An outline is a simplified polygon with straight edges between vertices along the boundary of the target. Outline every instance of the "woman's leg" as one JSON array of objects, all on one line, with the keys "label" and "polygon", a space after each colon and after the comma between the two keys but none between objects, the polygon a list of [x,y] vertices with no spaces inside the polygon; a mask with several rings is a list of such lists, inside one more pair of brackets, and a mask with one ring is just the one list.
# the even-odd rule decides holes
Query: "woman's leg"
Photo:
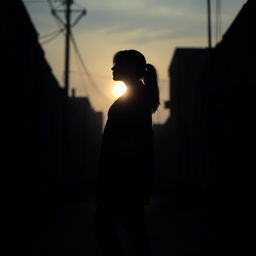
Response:
[{"label": "woman's leg", "polygon": [[116,210],[112,207],[105,205],[100,205],[97,207],[96,214],[95,228],[96,238],[100,247],[101,255],[107,256],[109,255],[116,256],[122,256],[123,254],[123,250],[117,232],[117,222],[119,217],[118,214],[117,210]]},{"label": "woman's leg", "polygon": [[147,234],[144,217],[144,205],[142,204],[138,204],[136,205],[130,205],[126,207],[123,211],[122,218],[124,226],[127,232],[130,239],[130,242],[134,255],[143,256],[149,256],[150,254],[150,245],[149,240]]}]

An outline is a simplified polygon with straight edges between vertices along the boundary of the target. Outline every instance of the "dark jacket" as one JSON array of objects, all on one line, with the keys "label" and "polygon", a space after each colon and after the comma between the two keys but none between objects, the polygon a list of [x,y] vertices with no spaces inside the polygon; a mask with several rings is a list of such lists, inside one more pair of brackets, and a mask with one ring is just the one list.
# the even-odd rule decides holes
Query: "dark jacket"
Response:
[{"label": "dark jacket", "polygon": [[152,189],[153,179],[154,150],[153,145],[152,114],[149,98],[147,91],[143,85],[133,89],[132,92],[128,92],[116,100],[109,109],[107,122],[104,129],[102,140],[99,164],[99,173],[97,189],[97,201],[126,203],[127,200],[145,203],[147,202]]}]

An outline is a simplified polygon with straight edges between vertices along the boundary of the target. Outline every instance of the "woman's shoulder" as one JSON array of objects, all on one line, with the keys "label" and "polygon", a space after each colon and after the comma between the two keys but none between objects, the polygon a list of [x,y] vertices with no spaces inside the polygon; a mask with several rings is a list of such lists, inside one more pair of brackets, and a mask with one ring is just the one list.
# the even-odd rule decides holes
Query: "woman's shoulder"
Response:
[{"label": "woman's shoulder", "polygon": [[112,105],[110,107],[108,112],[108,116],[118,117],[123,115],[127,110],[128,108],[128,103],[126,98],[125,100],[125,98],[121,96],[122,97],[120,97],[114,101]]},{"label": "woman's shoulder", "polygon": [[110,106],[108,114],[111,115],[121,115],[130,114],[131,112],[136,115],[147,110],[151,111],[150,110],[150,103],[147,90],[146,90],[145,86],[140,86],[135,90],[131,92],[128,91],[124,94],[114,101],[114,103]]}]

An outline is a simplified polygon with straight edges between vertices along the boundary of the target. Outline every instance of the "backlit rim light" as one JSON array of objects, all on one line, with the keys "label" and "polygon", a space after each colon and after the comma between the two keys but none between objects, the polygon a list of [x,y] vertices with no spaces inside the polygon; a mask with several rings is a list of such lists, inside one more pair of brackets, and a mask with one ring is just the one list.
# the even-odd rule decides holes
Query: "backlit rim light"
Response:
[{"label": "backlit rim light", "polygon": [[123,93],[124,94],[127,89],[125,84],[123,82],[119,82],[115,84],[113,89],[113,93],[116,98],[120,97]]}]

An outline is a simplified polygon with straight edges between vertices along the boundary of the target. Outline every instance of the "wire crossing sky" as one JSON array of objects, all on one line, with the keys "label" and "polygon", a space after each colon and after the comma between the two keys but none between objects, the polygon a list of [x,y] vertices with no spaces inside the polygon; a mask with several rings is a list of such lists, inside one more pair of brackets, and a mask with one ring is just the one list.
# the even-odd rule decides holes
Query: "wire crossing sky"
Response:
[{"label": "wire crossing sky", "polygon": [[[169,111],[164,109],[164,101],[169,100],[169,85],[168,70],[173,53],[176,47],[207,47],[208,42],[207,35],[207,0],[88,0],[75,0],[71,9],[86,8],[86,15],[72,29],[72,38],[70,72],[70,89],[75,88],[77,96],[89,96],[90,101],[95,110],[106,113],[109,107],[114,100],[113,87],[115,83],[112,79],[111,69],[113,56],[117,51],[125,49],[137,49],[145,55],[147,62],[153,64],[158,71],[161,101],[160,110],[154,116],[154,121],[162,123],[168,118]],[[63,0],[23,0],[24,3],[39,34],[39,38],[48,60],[59,83],[63,87],[64,57],[64,27],[52,16],[51,7],[64,10]],[[212,0],[212,30],[213,46],[219,41],[243,5],[247,0]],[[78,15],[74,12],[71,18],[74,22]]]}]

